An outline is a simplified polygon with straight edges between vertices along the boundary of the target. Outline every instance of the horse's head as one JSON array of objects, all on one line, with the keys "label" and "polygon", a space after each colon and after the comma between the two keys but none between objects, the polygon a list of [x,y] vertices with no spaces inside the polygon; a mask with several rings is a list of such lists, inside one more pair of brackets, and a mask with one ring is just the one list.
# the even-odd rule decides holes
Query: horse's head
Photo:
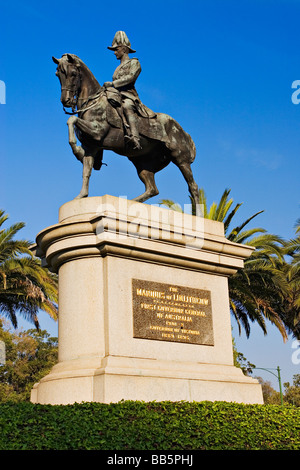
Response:
[{"label": "horse's head", "polygon": [[61,101],[64,107],[70,107],[74,110],[77,103],[78,98],[80,90],[81,83],[81,79],[80,64],[75,55],[68,54],[64,54],[61,59],[57,59],[54,57],[52,57],[54,63],[58,64],[57,68],[56,73],[60,81],[61,87]]}]

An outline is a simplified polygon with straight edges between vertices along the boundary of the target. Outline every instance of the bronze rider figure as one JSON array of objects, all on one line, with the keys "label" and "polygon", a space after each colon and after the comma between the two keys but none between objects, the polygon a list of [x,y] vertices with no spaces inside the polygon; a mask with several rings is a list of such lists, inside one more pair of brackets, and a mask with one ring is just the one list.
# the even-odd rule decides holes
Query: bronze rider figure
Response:
[{"label": "bronze rider figure", "polygon": [[[137,120],[138,118],[137,114],[145,118],[152,118],[157,115],[148,108],[142,104],[135,87],[135,83],[141,71],[141,66],[138,58],[129,58],[129,53],[137,52],[131,48],[131,44],[125,32],[119,30],[115,35],[112,44],[108,49],[114,51],[116,58],[120,60],[120,64],[116,69],[113,75],[112,82],[105,82],[104,85],[108,92],[111,91],[114,97],[113,102],[116,105],[119,100],[119,106],[122,106],[122,110],[125,116],[126,122],[123,121],[126,130],[129,126],[130,135],[125,135],[125,139],[132,144],[134,149],[141,149]],[[117,91],[120,99],[115,100]],[[113,86],[114,90],[110,90]]]}]

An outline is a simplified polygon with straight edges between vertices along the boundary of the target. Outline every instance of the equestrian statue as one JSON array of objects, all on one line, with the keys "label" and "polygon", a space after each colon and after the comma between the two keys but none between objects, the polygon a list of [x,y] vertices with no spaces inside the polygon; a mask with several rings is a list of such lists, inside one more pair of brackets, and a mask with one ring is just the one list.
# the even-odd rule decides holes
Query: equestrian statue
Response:
[{"label": "equestrian statue", "polygon": [[89,181],[92,169],[98,170],[102,167],[103,150],[111,150],[119,155],[126,156],[134,165],[141,180],[145,186],[145,192],[133,200],[143,202],[159,193],[155,183],[155,174],[172,162],[179,168],[187,183],[192,202],[196,208],[196,214],[200,215],[198,188],[193,176],[191,165],[196,155],[196,148],[192,139],[172,117],[162,113],[155,113],[142,103],[135,88],[135,83],[141,71],[141,66],[138,58],[130,58],[128,54],[135,53],[127,36],[124,31],[118,31],[108,49],[113,51],[120,64],[116,69],[111,81],[107,81],[101,86],[89,69],[80,58],[73,54],[65,54],[59,59],[52,57],[57,66],[56,74],[60,80],[61,88],[61,101],[64,108],[71,108],[72,112],[65,111],[70,116],[67,122],[69,133],[69,143],[75,156],[83,165],[83,178],[81,190],[77,198],[88,197]]}]

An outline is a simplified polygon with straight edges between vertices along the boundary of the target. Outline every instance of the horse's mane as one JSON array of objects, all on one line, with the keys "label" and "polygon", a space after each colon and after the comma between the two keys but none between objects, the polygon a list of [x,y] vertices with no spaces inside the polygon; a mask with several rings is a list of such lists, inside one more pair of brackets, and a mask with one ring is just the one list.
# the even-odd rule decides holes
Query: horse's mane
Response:
[{"label": "horse's mane", "polygon": [[[66,62],[68,62],[68,56],[71,56],[74,60],[76,65],[78,65],[85,71],[87,75],[90,75],[90,79],[91,79],[97,83],[99,87],[101,86],[91,71],[86,65],[77,55],[68,53],[66,53],[62,55],[62,59],[65,58],[66,58]],[[63,60],[61,65],[64,64],[64,62]]]},{"label": "horse's mane", "polygon": [[62,55],[62,59],[64,57],[70,56],[74,59],[75,59],[81,63],[83,63],[83,62],[77,55],[69,53],[66,53]]}]

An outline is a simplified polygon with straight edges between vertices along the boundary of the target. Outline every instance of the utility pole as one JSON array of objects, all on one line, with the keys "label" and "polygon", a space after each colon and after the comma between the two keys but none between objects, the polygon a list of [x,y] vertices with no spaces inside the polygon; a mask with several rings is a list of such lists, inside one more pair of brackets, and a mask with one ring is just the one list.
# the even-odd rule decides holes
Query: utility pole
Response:
[{"label": "utility pole", "polygon": [[280,368],[281,367],[277,366],[278,379],[279,383],[280,394],[281,400],[281,405],[283,405],[283,399],[282,386],[281,381]]},{"label": "utility pole", "polygon": [[[281,405],[283,405],[283,396],[281,380],[280,368],[278,365],[276,369],[272,368],[272,369],[267,368],[253,367],[256,369],[264,370],[270,373],[275,376],[278,380],[279,384],[279,388],[280,394]],[[277,372],[277,374],[276,374],[271,370],[276,370]]]}]

